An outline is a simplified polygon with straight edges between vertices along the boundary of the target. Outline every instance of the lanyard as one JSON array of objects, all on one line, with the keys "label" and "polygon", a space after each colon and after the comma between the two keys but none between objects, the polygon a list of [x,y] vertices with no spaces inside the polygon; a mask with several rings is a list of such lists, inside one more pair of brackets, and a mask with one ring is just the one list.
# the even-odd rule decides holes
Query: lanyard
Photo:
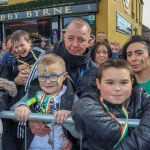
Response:
[{"label": "lanyard", "polygon": [[[22,60],[18,58],[17,57],[17,61],[21,63],[21,64],[25,64],[27,66],[27,70],[28,70],[33,66],[29,64],[29,63]],[[37,58],[34,52],[32,51],[30,51],[34,59],[37,60]]]},{"label": "lanyard", "polygon": [[38,102],[40,107],[40,110],[43,112],[41,113],[46,113],[46,114],[50,113],[50,108],[51,110],[50,103],[54,98],[55,97],[57,96],[57,93],[51,94],[47,100],[46,96],[46,92],[42,92],[41,96],[39,97],[40,96],[36,96],[32,98],[30,98],[24,101],[27,103],[28,107],[29,106],[35,103],[36,102]]},{"label": "lanyard", "polygon": [[51,94],[48,99],[49,100],[45,99],[46,93],[47,92],[43,92],[41,97],[40,100],[40,105],[42,112],[43,113],[47,113],[45,114],[50,113],[50,108],[51,110],[50,106],[50,103],[54,98],[55,97],[57,96],[57,93]]},{"label": "lanyard", "polygon": [[125,108],[123,104],[122,103],[121,111],[126,119],[126,123],[125,121],[124,125],[122,125],[120,124],[117,118],[114,114],[110,112],[108,107],[104,102],[104,100],[102,96],[100,96],[100,102],[101,102],[103,106],[112,117],[118,122],[121,126],[121,133],[119,141],[115,144],[113,148],[115,149],[118,145],[125,137],[127,133],[128,129],[128,112],[126,108]]}]

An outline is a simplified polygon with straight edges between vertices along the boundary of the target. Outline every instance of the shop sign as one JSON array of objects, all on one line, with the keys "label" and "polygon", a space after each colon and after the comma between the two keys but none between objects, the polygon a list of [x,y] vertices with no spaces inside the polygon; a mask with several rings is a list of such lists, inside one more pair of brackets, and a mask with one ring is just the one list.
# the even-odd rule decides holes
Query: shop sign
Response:
[{"label": "shop sign", "polygon": [[89,15],[89,24],[95,24],[95,15]]},{"label": "shop sign", "polygon": [[90,12],[97,12],[98,10],[98,8],[97,3],[90,3],[90,4],[74,5],[58,7],[48,8],[32,10],[19,12],[15,12],[11,13],[3,14],[0,15],[0,21],[6,21],[21,19],[26,19],[39,17],[43,17],[59,15],[72,14],[76,14]]},{"label": "shop sign", "polygon": [[8,0],[0,0],[0,4],[4,4],[8,3]]},{"label": "shop sign", "polygon": [[124,33],[122,34],[132,35],[132,24],[117,12],[116,19],[116,30],[119,32]]}]

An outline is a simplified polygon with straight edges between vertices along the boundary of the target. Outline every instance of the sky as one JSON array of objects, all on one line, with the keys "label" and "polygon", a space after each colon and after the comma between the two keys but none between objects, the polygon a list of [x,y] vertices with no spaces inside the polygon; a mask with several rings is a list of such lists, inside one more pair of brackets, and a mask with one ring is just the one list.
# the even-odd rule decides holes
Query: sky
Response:
[{"label": "sky", "polygon": [[150,0],[142,0],[144,1],[143,12],[143,24],[148,27],[150,28]]}]

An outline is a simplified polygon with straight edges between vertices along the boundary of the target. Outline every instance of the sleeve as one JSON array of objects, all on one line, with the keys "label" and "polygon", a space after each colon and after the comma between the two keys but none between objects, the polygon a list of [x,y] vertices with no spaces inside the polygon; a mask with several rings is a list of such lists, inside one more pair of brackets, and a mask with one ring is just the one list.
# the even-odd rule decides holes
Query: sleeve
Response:
[{"label": "sleeve", "polygon": [[11,73],[10,69],[8,65],[0,64],[1,70],[0,77],[6,79],[11,80]]},{"label": "sleeve", "polygon": [[10,111],[15,111],[16,108],[21,105],[26,105],[28,107],[27,103],[25,103],[25,101],[28,97],[28,93],[26,93],[25,96],[24,96],[15,104],[10,108]]},{"label": "sleeve", "polygon": [[117,148],[117,150],[149,150],[150,148],[150,95],[147,95],[147,93],[145,93],[141,95],[141,99],[145,99],[144,100],[142,104],[142,116],[141,116],[139,125],[134,128],[134,130],[132,130],[130,135],[129,136],[125,136],[127,137],[122,141]]},{"label": "sleeve", "polygon": [[6,110],[8,107],[7,107],[11,99],[8,93],[5,89],[1,89],[0,87],[0,111]]},{"label": "sleeve", "polygon": [[72,111],[72,116],[75,123],[76,127],[80,132],[81,129],[83,133],[86,134],[87,140],[91,141],[92,144],[100,144],[96,146],[98,147],[107,147],[109,144],[109,149],[111,146],[111,148],[117,143],[120,138],[120,134],[121,128],[118,122],[107,113],[102,106],[102,105],[94,100],[88,97],[85,97],[74,103]]}]

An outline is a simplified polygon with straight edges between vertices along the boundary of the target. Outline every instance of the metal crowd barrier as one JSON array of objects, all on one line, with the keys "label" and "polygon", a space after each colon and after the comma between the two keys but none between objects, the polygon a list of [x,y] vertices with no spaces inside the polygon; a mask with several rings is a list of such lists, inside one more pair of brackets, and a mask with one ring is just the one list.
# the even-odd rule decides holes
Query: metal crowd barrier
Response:
[{"label": "metal crowd barrier", "polygon": [[[30,113],[28,117],[28,120],[30,121],[34,121],[49,122],[54,122],[55,120],[52,114],[42,114],[34,113]],[[0,118],[11,119],[15,120],[15,116],[14,112],[10,111],[4,111],[0,112]],[[134,127],[138,125],[140,120],[141,119],[128,119],[128,126],[130,127]],[[73,122],[72,117],[68,117],[67,120],[65,120],[63,124],[74,124],[74,120]],[[119,119],[119,123],[123,125],[125,123],[125,119],[119,118],[118,121]],[[0,150],[2,150],[2,134],[0,134]],[[0,132],[2,128],[2,125],[0,125]],[[82,150],[82,147],[79,149]],[[26,137],[25,138],[26,140]]]}]

